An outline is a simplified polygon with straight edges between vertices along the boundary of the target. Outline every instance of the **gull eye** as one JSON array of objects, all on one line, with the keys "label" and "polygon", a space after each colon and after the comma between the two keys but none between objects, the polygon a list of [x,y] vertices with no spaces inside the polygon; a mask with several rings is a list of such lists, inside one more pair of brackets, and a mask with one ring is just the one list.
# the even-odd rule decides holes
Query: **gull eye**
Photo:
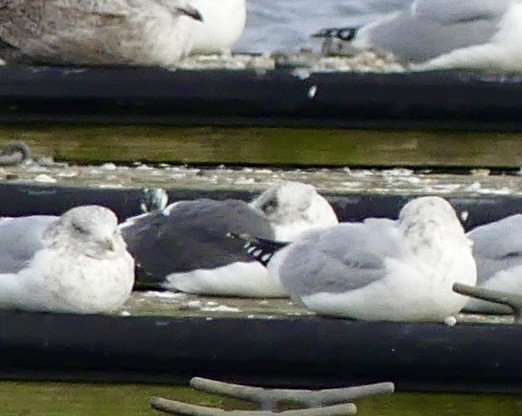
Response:
[{"label": "gull eye", "polygon": [[262,205],[261,210],[264,212],[274,212],[278,207],[278,203],[277,199],[270,199]]},{"label": "gull eye", "polygon": [[72,223],[72,228],[76,231],[81,234],[87,234],[89,233],[86,229],[79,225],[75,223]]}]

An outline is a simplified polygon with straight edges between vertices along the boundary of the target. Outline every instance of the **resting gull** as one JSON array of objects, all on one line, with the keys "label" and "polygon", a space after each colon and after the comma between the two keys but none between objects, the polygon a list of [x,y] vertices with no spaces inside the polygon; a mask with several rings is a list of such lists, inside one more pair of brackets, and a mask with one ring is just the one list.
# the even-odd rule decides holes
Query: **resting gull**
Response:
[{"label": "resting gull", "polygon": [[[476,267],[472,255],[471,242],[466,236],[451,205],[444,199],[437,197],[421,197],[407,203],[401,211],[398,220],[370,218],[360,223],[342,223],[326,229],[309,231],[276,253],[267,266],[275,279],[279,279],[294,299],[301,302],[309,309],[323,315],[369,320],[402,321],[442,321],[448,324],[456,323],[454,316],[464,305],[468,298],[452,292],[453,283],[476,284]],[[262,258],[278,248],[267,249],[269,242],[252,239],[249,243],[251,252],[253,247],[257,247],[256,256]]]},{"label": "resting gull", "polygon": [[392,13],[359,28],[325,29],[313,35],[320,37],[332,37],[350,41],[354,49],[370,49],[380,53],[390,52],[401,61],[413,63],[412,70],[454,69],[462,68],[475,69],[515,71],[522,71],[522,50],[520,46],[522,39],[522,1],[515,0],[415,0],[408,9]]},{"label": "resting gull", "polygon": [[266,269],[247,255],[242,249],[243,243],[227,237],[228,231],[253,234],[264,238],[290,241],[302,232],[314,227],[329,226],[337,223],[337,218],[330,204],[318,194],[313,186],[296,182],[283,182],[271,187],[250,203],[237,200],[218,200],[203,199],[176,202],[163,209],[128,219],[121,226],[122,234],[137,265],[137,287],[159,287],[191,293],[226,296],[257,297],[280,297],[288,295],[279,282],[271,278]]},{"label": "resting gull", "polygon": [[[477,286],[508,293],[522,295],[522,214],[516,214],[492,223],[479,226],[468,233],[468,237],[473,241],[473,253],[477,266]],[[511,309],[501,305],[476,299],[470,299],[464,310],[479,312],[496,313],[511,313]]]},{"label": "resting gull", "polygon": [[233,46],[245,29],[246,19],[246,0],[191,0],[190,4],[200,12],[202,17],[202,21],[192,21],[193,28],[191,37],[192,43],[191,54],[230,54]]},{"label": "resting gull", "polygon": [[47,0],[43,1],[27,0],[0,0],[0,56],[8,62],[64,64],[113,65],[172,66],[191,51],[191,20],[201,20],[200,13],[185,0]]},{"label": "resting gull", "polygon": [[13,218],[3,218],[0,222],[0,308],[34,311],[89,314],[110,312],[120,307],[130,295],[134,280],[134,261],[125,248],[125,244],[117,227],[117,219],[113,212],[106,208],[98,206],[82,206],[71,209],[59,217],[51,216],[33,216]]}]

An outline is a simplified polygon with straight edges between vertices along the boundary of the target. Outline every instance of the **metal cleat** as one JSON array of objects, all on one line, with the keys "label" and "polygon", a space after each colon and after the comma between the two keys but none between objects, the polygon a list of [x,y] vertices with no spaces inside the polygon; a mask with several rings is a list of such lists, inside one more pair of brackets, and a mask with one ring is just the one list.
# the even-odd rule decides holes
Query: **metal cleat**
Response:
[{"label": "metal cleat", "polygon": [[[215,381],[203,378],[196,377],[191,380],[190,385],[195,389],[206,392],[249,401],[257,404],[260,410],[241,411],[237,410],[227,411],[220,409],[198,406],[157,397],[153,397],[150,403],[153,408],[171,414],[198,416],[209,416],[230,414],[237,416],[268,416],[272,415],[289,416],[321,416],[354,415],[357,411],[355,404],[349,402],[353,400],[377,395],[390,394],[394,392],[394,384],[388,382],[345,388],[338,388],[321,390],[269,389]],[[279,406],[286,403],[298,404],[304,408],[277,412]]]},{"label": "metal cleat", "polygon": [[8,143],[0,153],[0,166],[13,166],[18,165],[29,159],[31,156],[31,151],[28,145],[21,141],[13,141]]},{"label": "metal cleat", "polygon": [[329,406],[321,408],[302,409],[279,412],[246,410],[245,411],[237,410],[226,411],[222,409],[193,405],[181,402],[161,398],[157,397],[153,397],[150,403],[153,408],[169,414],[192,416],[221,416],[225,415],[244,416],[270,416],[274,415],[287,416],[329,416],[354,415],[358,412],[355,405],[351,403]]},{"label": "metal cleat", "polygon": [[497,303],[509,306],[513,311],[515,318],[514,322],[518,324],[522,324],[522,296],[500,291],[485,289],[485,288],[470,286],[456,282],[453,286],[453,290],[457,293],[479,299]]}]

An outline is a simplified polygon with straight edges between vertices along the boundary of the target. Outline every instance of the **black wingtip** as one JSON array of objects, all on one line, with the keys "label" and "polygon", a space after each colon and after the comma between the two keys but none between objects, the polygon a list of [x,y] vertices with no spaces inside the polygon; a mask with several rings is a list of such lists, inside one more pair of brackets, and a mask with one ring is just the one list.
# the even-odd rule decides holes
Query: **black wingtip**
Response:
[{"label": "black wingtip", "polygon": [[355,27],[348,27],[344,28],[331,28],[323,29],[311,35],[312,37],[327,38],[334,38],[339,39],[343,41],[352,41],[356,36],[357,32],[359,28]]},{"label": "black wingtip", "polygon": [[245,242],[243,248],[247,253],[251,257],[262,264],[266,267],[275,253],[290,243],[274,241],[255,237],[246,234],[242,234],[230,232],[226,236],[241,240]]}]

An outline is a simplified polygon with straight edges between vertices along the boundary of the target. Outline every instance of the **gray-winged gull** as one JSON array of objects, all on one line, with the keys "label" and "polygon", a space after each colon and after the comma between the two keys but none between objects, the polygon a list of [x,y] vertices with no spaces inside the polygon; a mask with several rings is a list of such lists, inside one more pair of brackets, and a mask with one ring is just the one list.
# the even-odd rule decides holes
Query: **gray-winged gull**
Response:
[{"label": "gray-winged gull", "polygon": [[172,66],[191,51],[191,20],[202,20],[199,12],[189,4],[187,0],[47,0],[43,1],[27,0],[2,0],[0,4],[0,56],[8,62],[36,62],[54,64],[73,64],[112,65],[116,64],[154,66]]},{"label": "gray-winged gull", "polygon": [[3,218],[0,222],[0,308],[33,311],[72,313],[103,313],[112,311],[120,307],[130,295],[134,281],[134,261],[125,248],[125,244],[117,227],[117,219],[113,212],[106,208],[98,206],[82,206],[69,210],[60,217],[50,216],[33,216],[13,218]]},{"label": "gray-winged gull", "polygon": [[[323,315],[369,320],[402,321],[443,321],[449,324],[455,323],[454,315],[464,306],[468,298],[454,293],[452,289],[453,283],[458,282],[474,285],[476,281],[476,268],[471,249],[472,243],[466,236],[451,205],[440,197],[421,197],[407,203],[401,210],[398,221],[372,218],[360,223],[342,223],[329,228],[309,231],[276,253],[268,264],[268,268],[275,279],[279,279],[294,299],[301,302],[309,309]],[[271,253],[259,243],[257,257]],[[255,239],[249,243],[251,248],[256,246]]]},{"label": "gray-winged gull", "polygon": [[233,46],[245,29],[246,19],[246,0],[190,0],[190,4],[200,12],[202,17],[202,21],[192,21],[193,28],[191,36],[192,45],[191,54],[230,54]]},{"label": "gray-winged gull", "polygon": [[380,53],[391,52],[398,60],[415,63],[411,69],[424,70],[455,68],[516,71],[522,70],[522,50],[519,45],[522,40],[522,4],[520,0],[415,0],[408,9],[392,13],[359,28],[325,29],[314,35],[324,37],[337,37],[351,42],[355,49],[370,49]]},{"label": "gray-winged gull", "polygon": [[228,232],[250,233],[265,238],[290,241],[305,230],[315,227],[329,226],[338,223],[337,218],[330,204],[318,194],[313,186],[296,182],[284,182],[271,187],[250,203],[237,200],[227,200],[221,201],[206,199],[176,202],[161,210],[128,219],[120,226],[129,250],[136,260],[138,286],[155,286],[192,293],[214,295],[252,297],[277,297],[288,295],[279,282],[271,278],[266,269],[247,255],[242,248],[244,243],[227,237]]},{"label": "gray-winged gull", "polygon": [[[522,214],[516,214],[492,223],[477,227],[469,232],[468,236],[473,242],[473,253],[477,266],[477,286],[493,290],[522,295]],[[470,299],[464,310],[479,312],[498,313],[511,313],[510,309],[502,305],[476,299]]]}]

